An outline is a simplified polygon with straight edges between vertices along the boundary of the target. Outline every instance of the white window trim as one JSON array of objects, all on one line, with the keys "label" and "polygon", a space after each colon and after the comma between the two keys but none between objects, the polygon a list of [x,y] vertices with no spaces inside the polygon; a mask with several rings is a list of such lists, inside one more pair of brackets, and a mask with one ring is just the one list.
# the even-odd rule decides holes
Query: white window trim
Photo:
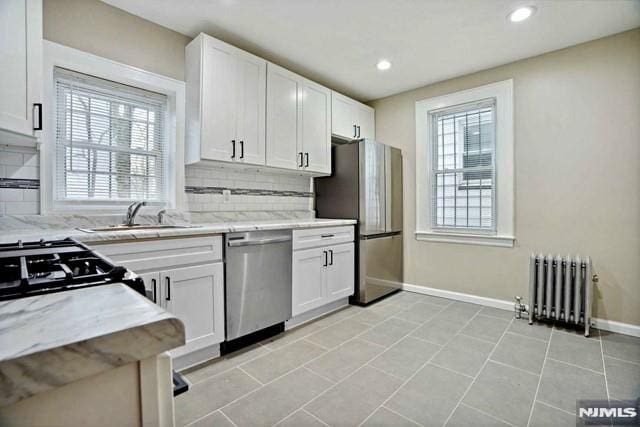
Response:
[{"label": "white window trim", "polygon": [[[513,115],[513,80],[509,79],[483,86],[428,99],[417,101],[415,109],[416,123],[416,239],[425,241],[507,247],[513,247],[515,239],[514,226],[514,138]],[[459,105],[491,98],[496,99],[496,152],[495,156],[496,178],[496,234],[467,233],[462,230],[445,231],[435,230],[432,226],[431,194],[432,190],[431,176],[432,148],[430,141],[432,133],[432,121],[427,119],[429,112]]]},{"label": "white window trim", "polygon": [[178,209],[183,208],[184,198],[184,139],[185,117],[185,83],[180,81],[45,40],[43,46],[43,124],[40,166],[40,174],[41,214],[99,213],[124,213],[122,204],[110,203],[91,203],[55,202],[54,197],[56,193],[55,165],[56,135],[54,67],[61,67],[100,78],[167,95],[168,101],[167,110],[168,118],[166,126],[167,135],[166,140],[167,147],[166,156],[168,160],[167,177],[169,195],[163,207]]}]

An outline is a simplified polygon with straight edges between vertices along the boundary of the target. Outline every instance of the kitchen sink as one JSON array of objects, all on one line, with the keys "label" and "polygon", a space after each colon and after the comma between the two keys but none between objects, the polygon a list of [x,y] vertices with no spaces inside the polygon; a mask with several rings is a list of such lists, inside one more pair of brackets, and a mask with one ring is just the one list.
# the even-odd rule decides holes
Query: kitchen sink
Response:
[{"label": "kitchen sink", "polygon": [[200,226],[186,225],[168,225],[140,224],[128,225],[120,224],[110,226],[94,228],[78,228],[78,230],[89,233],[102,232],[130,231],[135,230],[152,230],[175,229],[183,229],[196,228]]}]

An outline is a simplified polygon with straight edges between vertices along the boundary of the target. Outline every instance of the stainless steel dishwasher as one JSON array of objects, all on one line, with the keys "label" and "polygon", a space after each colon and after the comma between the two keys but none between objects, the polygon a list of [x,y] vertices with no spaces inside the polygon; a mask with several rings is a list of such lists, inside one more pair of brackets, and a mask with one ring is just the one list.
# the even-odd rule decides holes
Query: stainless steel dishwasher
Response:
[{"label": "stainless steel dishwasher", "polygon": [[292,317],[292,230],[276,230],[274,231],[256,231],[226,234],[225,239],[226,285],[226,340],[230,341],[260,330],[284,322]]}]

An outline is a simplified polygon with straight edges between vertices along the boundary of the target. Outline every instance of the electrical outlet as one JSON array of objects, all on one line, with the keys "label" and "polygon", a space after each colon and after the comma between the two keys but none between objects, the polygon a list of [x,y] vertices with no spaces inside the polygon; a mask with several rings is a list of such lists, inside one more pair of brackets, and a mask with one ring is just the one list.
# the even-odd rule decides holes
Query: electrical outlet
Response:
[{"label": "electrical outlet", "polygon": [[223,199],[223,200],[225,203],[230,201],[231,191],[227,189],[222,191]]}]

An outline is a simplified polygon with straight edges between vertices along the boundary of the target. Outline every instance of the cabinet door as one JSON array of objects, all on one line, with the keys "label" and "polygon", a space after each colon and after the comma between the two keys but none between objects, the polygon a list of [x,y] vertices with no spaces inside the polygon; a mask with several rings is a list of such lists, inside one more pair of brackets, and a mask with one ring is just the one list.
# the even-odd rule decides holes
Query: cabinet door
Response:
[{"label": "cabinet door", "polygon": [[332,134],[333,134],[346,139],[355,139],[357,133],[355,127],[356,123],[355,110],[355,101],[340,94],[332,91]]},{"label": "cabinet door", "polygon": [[298,151],[304,153],[305,170],[321,173],[331,174],[331,90],[307,80],[306,79],[303,83],[302,110],[302,144]]},{"label": "cabinet door", "polygon": [[[236,89],[237,71],[236,49],[228,45],[208,37],[204,41],[204,45],[201,81],[201,159],[212,160],[232,161],[233,142],[236,138],[236,123],[237,93]],[[238,151],[238,144],[236,140],[236,154]]]},{"label": "cabinet door", "polygon": [[42,31],[42,0],[1,0],[0,5],[0,128],[28,136],[34,136],[34,127],[39,126],[33,119],[34,103],[40,103]]},{"label": "cabinet door", "polygon": [[156,272],[149,273],[145,273],[138,275],[143,279],[147,296],[156,304],[161,304],[160,287],[160,273]]},{"label": "cabinet door", "polygon": [[350,243],[340,245],[330,246],[325,249],[329,252],[329,265],[326,277],[327,285],[327,298],[326,303],[350,296],[354,294],[355,269],[354,265],[355,261],[355,256],[354,243]]},{"label": "cabinet door", "polygon": [[239,51],[237,55],[237,65],[238,69],[237,82],[238,99],[237,112],[237,129],[238,151],[236,160],[249,164],[265,165],[265,119],[266,97],[266,61],[253,55]]},{"label": "cabinet door", "polygon": [[325,253],[323,248],[293,251],[292,298],[292,315],[295,316],[315,308],[322,306],[326,303],[326,296],[325,277],[327,268],[325,265]]},{"label": "cabinet door", "polygon": [[370,107],[363,104],[357,104],[355,109],[356,113],[356,125],[359,126],[359,139],[365,139],[363,138],[371,139],[375,139],[375,113],[374,109]]},{"label": "cabinet door", "polygon": [[166,309],[177,317],[185,324],[186,345],[170,352],[174,358],[191,352],[223,341],[225,336],[224,329],[225,316],[224,312],[223,271],[223,263],[208,264],[162,271],[160,275],[164,305]]},{"label": "cabinet door", "polygon": [[298,148],[301,137],[301,128],[302,114],[299,99],[301,92],[302,78],[282,68],[272,64],[268,64],[267,71],[267,111],[266,162],[267,166],[291,169],[298,169],[300,164],[300,157]]}]

